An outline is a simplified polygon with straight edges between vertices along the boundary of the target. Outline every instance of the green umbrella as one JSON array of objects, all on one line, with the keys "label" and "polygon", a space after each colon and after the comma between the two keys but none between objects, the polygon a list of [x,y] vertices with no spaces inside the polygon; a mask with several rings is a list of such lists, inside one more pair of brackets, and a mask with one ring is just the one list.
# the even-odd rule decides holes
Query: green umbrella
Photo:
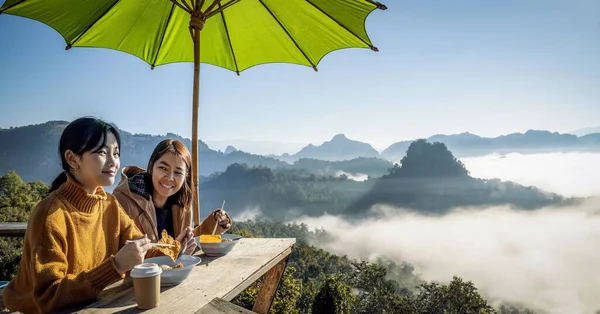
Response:
[{"label": "green umbrella", "polygon": [[[387,9],[383,4],[370,0],[161,0],[7,0],[0,9],[0,13],[15,15],[39,21],[51,27],[61,34],[67,43],[66,49],[73,47],[94,47],[118,50],[134,55],[147,62],[152,67],[177,62],[194,62],[192,134],[193,182],[198,189],[198,136],[199,82],[200,62],[222,67],[239,73],[253,66],[268,63],[293,63],[312,67],[315,71],[320,60],[328,53],[339,49],[357,47],[379,51],[372,45],[365,28],[366,17],[375,9]],[[199,224],[199,199],[194,200],[194,223]]]}]

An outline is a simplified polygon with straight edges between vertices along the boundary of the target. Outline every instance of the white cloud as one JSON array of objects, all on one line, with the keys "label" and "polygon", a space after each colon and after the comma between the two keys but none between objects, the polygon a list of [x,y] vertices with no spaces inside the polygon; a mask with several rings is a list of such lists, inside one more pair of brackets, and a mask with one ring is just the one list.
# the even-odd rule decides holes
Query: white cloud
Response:
[{"label": "white cloud", "polygon": [[348,179],[355,181],[365,181],[368,179],[368,175],[367,174],[359,173],[354,174],[343,171],[339,170],[341,171],[337,171],[335,176],[338,177],[345,175],[349,178]]},{"label": "white cloud", "polygon": [[600,240],[600,199],[593,199],[575,208],[550,208],[534,211],[522,211],[504,207],[458,209],[441,217],[424,216],[394,208],[377,206],[372,209],[384,214],[382,218],[366,219],[358,223],[351,223],[339,217],[327,215],[316,218],[305,218],[297,220],[315,228],[323,227],[337,238],[333,243],[315,244],[335,254],[345,254],[354,258],[369,258],[382,257],[398,262],[405,261],[412,263],[425,280],[448,281],[455,275],[471,280],[488,300],[509,302],[552,313],[593,313],[600,308],[600,266],[600,251],[598,247]]},{"label": "white cloud", "polygon": [[506,155],[503,159],[500,155],[490,155],[482,157],[466,158],[460,159],[475,178],[498,178],[513,181],[527,186],[531,185],[552,192],[558,193],[565,196],[588,197],[586,196],[600,195],[600,153],[558,153],[536,154],[519,154],[515,153]]},{"label": "white cloud", "polygon": [[261,212],[260,208],[258,206],[249,208],[251,207],[245,209],[239,213],[232,216],[232,220],[235,222],[236,221],[241,221],[254,220],[258,217],[261,216]]}]

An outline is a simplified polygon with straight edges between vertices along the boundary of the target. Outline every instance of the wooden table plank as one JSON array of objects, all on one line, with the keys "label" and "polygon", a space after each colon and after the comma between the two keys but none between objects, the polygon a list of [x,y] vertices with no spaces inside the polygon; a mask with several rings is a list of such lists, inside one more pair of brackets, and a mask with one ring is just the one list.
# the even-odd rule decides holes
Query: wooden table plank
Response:
[{"label": "wooden table plank", "polygon": [[24,237],[27,226],[27,222],[4,222],[0,223],[0,237]]},{"label": "wooden table plank", "polygon": [[[230,253],[222,257],[210,257],[200,254],[202,261],[193,271],[185,282],[173,287],[161,287],[161,297],[159,307],[144,312],[163,313],[194,313],[216,298],[220,298],[229,301],[260,277],[288,256],[291,252],[291,248],[295,243],[296,239],[243,238],[239,242]],[[142,311],[137,309],[131,280],[127,279],[109,287],[103,292],[99,301],[78,312],[83,313],[138,313]],[[231,292],[238,291],[235,295]]]},{"label": "wooden table plank", "polygon": [[254,314],[254,312],[246,309],[219,298],[215,298],[205,306],[195,313],[198,314]]}]

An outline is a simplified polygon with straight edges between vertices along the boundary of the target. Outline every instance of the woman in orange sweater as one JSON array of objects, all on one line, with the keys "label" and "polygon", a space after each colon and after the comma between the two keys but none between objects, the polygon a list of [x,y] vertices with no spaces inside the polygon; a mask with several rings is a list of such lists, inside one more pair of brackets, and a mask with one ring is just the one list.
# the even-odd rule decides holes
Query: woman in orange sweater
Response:
[{"label": "woman in orange sweater", "polygon": [[[23,255],[17,275],[3,291],[3,300],[8,310],[29,313],[47,313],[59,311],[93,302],[105,287],[121,279],[136,265],[142,263],[146,253],[151,247],[150,242],[123,210],[113,196],[106,193],[102,187],[112,185],[120,165],[120,137],[117,128],[100,120],[92,118],[80,118],[69,124],[61,135],[59,149],[64,171],[52,183],[49,195],[36,206],[29,219],[24,242]],[[127,245],[126,240],[135,240]]]},{"label": "woman in orange sweater", "polygon": [[188,149],[182,142],[170,139],[165,139],[156,146],[149,160],[147,170],[133,166],[124,167],[121,176],[121,180],[113,193],[124,209],[135,222],[138,228],[144,232],[153,241],[157,241],[164,229],[171,236],[182,243],[186,249],[183,254],[192,254],[196,246],[193,236],[202,234],[223,233],[231,226],[231,218],[227,213],[221,210],[210,212],[198,227],[192,229],[192,201],[197,192],[192,183],[192,158]]}]

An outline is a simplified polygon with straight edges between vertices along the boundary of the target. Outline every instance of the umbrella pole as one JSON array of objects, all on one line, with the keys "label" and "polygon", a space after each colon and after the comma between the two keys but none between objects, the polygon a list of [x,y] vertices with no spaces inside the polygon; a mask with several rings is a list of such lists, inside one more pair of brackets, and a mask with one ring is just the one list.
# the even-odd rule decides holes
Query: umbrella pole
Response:
[{"label": "umbrella pole", "polygon": [[196,194],[193,199],[194,227],[200,226],[200,209],[199,202],[200,196],[199,185],[198,142],[198,129],[199,95],[200,71],[200,37],[201,29],[194,28],[193,33],[194,57],[194,71],[193,102],[192,125],[192,179]]}]

